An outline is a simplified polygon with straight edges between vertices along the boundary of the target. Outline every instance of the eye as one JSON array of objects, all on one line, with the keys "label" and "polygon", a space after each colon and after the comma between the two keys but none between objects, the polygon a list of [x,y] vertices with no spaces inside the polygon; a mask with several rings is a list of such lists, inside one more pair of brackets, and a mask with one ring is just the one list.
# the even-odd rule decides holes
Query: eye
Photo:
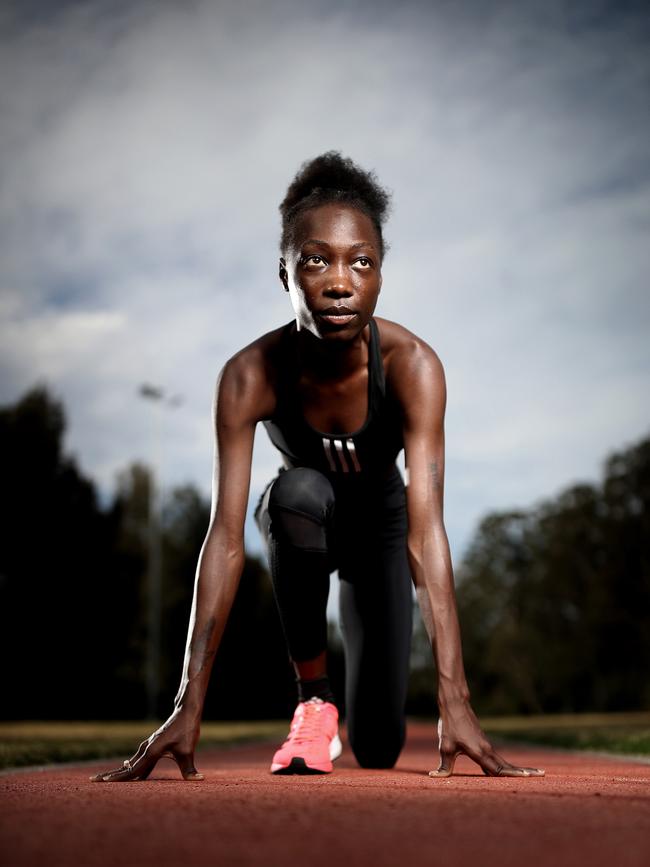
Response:
[{"label": "eye", "polygon": [[362,268],[364,270],[372,267],[372,260],[366,257],[361,257],[355,261],[355,265],[360,265]]},{"label": "eye", "polygon": [[311,265],[320,266],[326,263],[322,256],[316,254],[312,254],[303,256],[300,261],[303,266],[307,266]]}]

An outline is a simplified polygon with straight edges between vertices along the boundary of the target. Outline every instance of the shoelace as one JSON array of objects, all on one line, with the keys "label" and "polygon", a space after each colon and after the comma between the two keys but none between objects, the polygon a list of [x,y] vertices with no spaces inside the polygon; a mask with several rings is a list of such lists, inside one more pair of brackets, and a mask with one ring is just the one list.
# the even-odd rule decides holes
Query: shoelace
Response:
[{"label": "shoelace", "polygon": [[321,710],[322,704],[317,704],[310,701],[303,704],[303,713],[293,725],[289,739],[297,743],[303,743],[312,740],[317,736],[323,736],[321,726],[324,719],[321,715]]}]

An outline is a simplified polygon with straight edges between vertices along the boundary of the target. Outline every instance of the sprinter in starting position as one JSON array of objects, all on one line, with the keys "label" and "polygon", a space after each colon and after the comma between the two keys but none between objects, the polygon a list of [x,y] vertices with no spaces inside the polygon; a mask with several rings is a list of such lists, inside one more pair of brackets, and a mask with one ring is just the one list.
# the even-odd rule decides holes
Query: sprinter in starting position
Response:
[{"label": "sprinter in starting position", "polygon": [[[439,767],[430,776],[450,776],[457,756],[466,753],[489,776],[542,776],[543,770],[513,766],[493,750],[472,709],[463,666],[451,560],[443,518],[445,377],[439,357],[425,341],[397,323],[374,316],[382,284],[381,270],[385,249],[382,230],[390,199],[375,177],[336,152],[328,152],[301,166],[281,205],[282,231],[279,277],[294,309],[291,322],[265,334],[227,360],[218,378],[215,399],[215,454],[211,521],[198,563],[182,678],[171,717],[120,768],[95,775],[92,780],[113,782],[145,779],[162,755],[175,758],[185,780],[203,780],[194,765],[194,754],[209,676],[244,566],[244,524],[248,502],[254,434],[261,421],[284,462],[257,502],[255,517],[266,547],[275,596],[298,686],[298,703],[288,737],[273,756],[270,770],[276,774],[328,773],[341,751],[336,702],[327,676],[326,609],[331,571],[339,569],[340,610],[346,665],[346,703],[349,744],[360,766],[367,768],[393,768],[405,741],[405,707],[412,623],[412,583],[437,665]],[[405,480],[394,461],[405,449]]]}]

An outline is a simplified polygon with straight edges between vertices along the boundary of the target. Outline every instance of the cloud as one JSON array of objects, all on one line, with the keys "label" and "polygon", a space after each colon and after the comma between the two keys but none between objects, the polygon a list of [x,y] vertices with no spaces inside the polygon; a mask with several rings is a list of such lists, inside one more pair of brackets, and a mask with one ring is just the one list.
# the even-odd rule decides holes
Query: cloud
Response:
[{"label": "cloud", "polygon": [[[139,383],[149,380],[185,397],[182,407],[164,412],[164,473],[169,484],[190,479],[209,492],[212,454],[210,408],[216,375],[228,356],[292,315],[277,279],[278,202],[301,161],[334,146],[376,172],[395,195],[379,314],[402,323],[433,345],[445,363],[449,393],[447,424],[447,524],[457,558],[483,510],[527,504],[580,477],[594,477],[606,452],[647,432],[648,367],[647,238],[649,211],[647,14],[632,5],[618,12],[596,4],[460,3],[353,4],[335,9],[323,3],[206,3],[68,4],[55,13],[45,3],[4,18],[0,48],[2,127],[0,134],[1,399],[12,400],[38,379],[47,378],[70,410],[69,445],[107,492],[119,467],[152,454],[152,408],[136,397]],[[255,453],[250,506],[280,463],[260,428]],[[247,539],[259,545],[249,521]]]}]

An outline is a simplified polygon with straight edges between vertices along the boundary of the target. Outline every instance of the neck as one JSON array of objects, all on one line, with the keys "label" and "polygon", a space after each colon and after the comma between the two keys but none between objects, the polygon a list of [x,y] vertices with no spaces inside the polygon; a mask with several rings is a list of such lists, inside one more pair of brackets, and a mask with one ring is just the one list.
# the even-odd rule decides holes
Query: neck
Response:
[{"label": "neck", "polygon": [[347,340],[330,340],[316,337],[306,329],[296,329],[294,333],[297,349],[298,361],[301,373],[305,373],[317,380],[326,381],[342,379],[355,372],[359,367],[368,365],[368,338],[364,338],[364,334],[369,334],[369,325],[363,328],[354,338]]}]

